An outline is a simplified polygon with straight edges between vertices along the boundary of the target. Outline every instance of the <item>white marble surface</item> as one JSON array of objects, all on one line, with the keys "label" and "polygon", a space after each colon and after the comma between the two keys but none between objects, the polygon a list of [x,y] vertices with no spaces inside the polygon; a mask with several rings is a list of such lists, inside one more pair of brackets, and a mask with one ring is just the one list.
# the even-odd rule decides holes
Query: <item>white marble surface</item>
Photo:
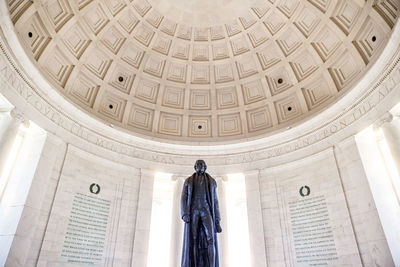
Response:
[{"label": "white marble surface", "polygon": [[30,187],[36,184],[35,175],[38,163],[42,154],[43,145],[46,139],[46,133],[42,131],[27,133],[25,137],[12,169],[7,178],[8,180],[3,195],[1,196],[0,215],[1,219],[0,230],[2,236],[9,236],[14,238],[9,248],[10,252],[7,258],[0,258],[0,265],[5,264],[8,266],[23,266],[29,250],[30,243],[33,233],[32,222],[36,221],[39,213],[39,209],[35,204],[36,199],[40,198],[40,196],[33,197],[30,193]]},{"label": "white marble surface", "polygon": [[360,250],[365,266],[373,266],[376,264],[383,266],[398,266],[399,262],[399,251],[400,247],[399,228],[395,222],[399,219],[400,211],[396,194],[393,190],[392,184],[385,165],[382,160],[380,152],[375,141],[375,135],[370,136],[372,143],[361,134],[354,138],[350,138],[343,143],[340,150],[347,150],[345,154],[352,150],[352,157],[346,156],[347,160],[351,159],[350,163],[347,167],[347,173],[343,175],[344,179],[344,188],[348,187],[345,181],[349,178],[348,174],[351,173],[351,179],[359,184],[353,187],[349,187],[347,195],[348,195],[349,208],[352,212],[352,218],[354,222],[354,227],[359,244]]},{"label": "white marble surface", "polygon": [[260,185],[261,203],[263,214],[264,230],[266,246],[267,260],[268,266],[297,266],[294,250],[288,211],[288,202],[303,200],[299,193],[300,186],[308,185],[311,189],[311,196],[315,196],[324,195],[327,204],[329,216],[337,252],[338,256],[338,260],[328,261],[328,266],[363,266],[361,261],[346,204],[345,196],[342,189],[340,177],[337,170],[332,149],[325,151],[303,159],[271,168],[267,168],[261,171]]},{"label": "white marble surface", "polygon": [[101,198],[111,201],[110,212],[108,219],[105,245],[101,263],[105,265],[111,264],[122,266],[129,266],[131,262],[131,256],[133,245],[139,185],[139,170],[111,162],[88,154],[69,145],[68,150],[62,170],[60,180],[52,207],[50,215],[38,261],[38,266],[69,266],[61,255],[64,238],[72,203],[72,200],[75,193],[90,194],[89,187],[91,183],[97,183],[101,185]]},{"label": "white marble surface", "polygon": [[259,181],[260,175],[259,171],[253,171],[244,173],[246,185],[247,206],[247,210],[249,231],[251,263],[251,266],[263,267],[267,267],[267,263],[266,260],[267,258],[265,249],[264,228],[262,217],[262,212],[261,205]]},{"label": "white marble surface", "polygon": [[[286,190],[291,193],[292,187],[297,190],[298,182],[312,184],[312,189],[326,193],[339,259],[333,266],[371,266],[375,263],[379,263],[383,266],[393,266],[390,254],[358,152],[354,140],[350,139],[339,143],[335,147],[298,161],[271,167],[266,166],[260,170],[245,172],[248,207],[250,242],[253,267],[268,266],[290,266],[293,262],[289,252],[290,248],[287,222],[284,218],[285,209],[282,205]],[[106,260],[120,266],[146,267],[151,215],[153,178],[157,170],[145,169],[137,169],[119,164],[86,152],[69,145],[65,156],[66,145],[51,135],[44,148],[27,200],[32,207],[26,207],[21,210],[24,214],[18,228],[22,236],[12,239],[13,244],[9,256],[9,266],[58,266],[68,266],[59,261],[59,248],[63,241],[65,223],[56,218],[66,218],[72,192],[86,190],[87,179],[95,177],[107,184],[114,184],[123,181],[125,188],[120,201],[119,223],[113,227],[118,230],[118,234],[114,235],[111,242],[116,252],[112,255],[105,255]],[[218,180],[221,211],[223,218],[222,225],[225,230],[227,223],[224,203],[223,180],[220,172],[216,172],[210,167],[210,173]],[[221,263],[224,264],[228,250],[226,236],[220,234],[221,256]],[[180,232],[176,231],[173,238],[174,242],[181,242]],[[41,184],[46,189],[44,194],[37,194],[37,189]],[[175,251],[175,263],[180,256],[180,251]],[[1,236],[2,240],[7,244],[7,236]],[[180,178],[185,176],[177,174]],[[175,248],[180,248],[178,243]]]},{"label": "white marble surface", "polygon": [[[395,59],[399,58],[398,46],[400,35],[394,34],[381,57],[353,91],[312,119],[291,129],[257,140],[251,140],[238,144],[210,145],[199,146],[161,143],[132,136],[107,126],[83,113],[40,81],[41,77],[27,58],[16,61],[11,50],[5,46],[0,58],[0,90],[13,104],[21,109],[53,137],[46,145],[35,174],[26,202],[22,200],[17,203],[28,206],[20,213],[26,215],[21,223],[21,231],[26,235],[17,238],[0,234],[0,244],[4,246],[11,245],[12,250],[9,255],[10,266],[35,266],[40,253],[39,265],[57,266],[57,248],[49,241],[54,238],[56,245],[63,237],[53,220],[62,213],[57,207],[63,201],[69,201],[68,193],[62,184],[69,184],[79,190],[79,184],[88,176],[99,177],[111,183],[122,180],[127,189],[121,200],[120,224],[116,227],[121,230],[115,237],[116,256],[108,259],[116,264],[139,267],[146,265],[151,208],[152,178],[156,171],[191,174],[193,162],[201,156],[208,162],[211,173],[220,176],[233,172],[244,172],[253,177],[252,170],[260,171],[259,186],[261,213],[255,210],[248,214],[262,221],[265,248],[263,252],[262,240],[256,241],[254,255],[266,255],[267,266],[285,266],[291,259],[284,256],[288,251],[283,244],[287,236],[283,230],[284,223],[281,219],[282,212],[277,197],[279,184],[283,179],[298,176],[317,184],[323,191],[330,184],[337,196],[331,196],[332,204],[338,203],[338,214],[333,211],[337,220],[335,224],[344,223],[346,230],[340,248],[342,266],[360,266],[360,262],[365,266],[392,266],[391,256],[357,148],[352,140],[342,141],[373,122],[400,100],[400,70]],[[20,52],[12,29],[6,23],[1,27],[9,34],[6,41]],[[29,69],[28,75],[18,64],[12,67],[10,62],[24,64],[24,68]],[[248,191],[257,194],[255,184],[249,184]],[[258,197],[252,195],[249,201],[256,204]],[[64,163],[67,146],[73,150],[68,150],[68,160]],[[14,224],[10,224],[10,232],[18,230]],[[219,187],[220,197],[224,198],[223,187]],[[126,173],[135,178],[124,180]],[[257,222],[253,226],[258,229],[262,226]],[[81,159],[76,161],[70,155],[75,155]],[[33,221],[32,228],[28,229],[27,224]],[[222,251],[228,247],[221,242]],[[320,152],[328,148],[328,152]],[[226,223],[223,218],[223,228]]]},{"label": "white marble surface", "polygon": [[152,203],[154,176],[155,172],[147,170],[140,170],[140,189],[139,196],[138,200],[137,217],[135,228],[135,232],[133,248],[132,255],[132,261],[131,266],[146,266],[147,260],[147,255],[149,243]]}]

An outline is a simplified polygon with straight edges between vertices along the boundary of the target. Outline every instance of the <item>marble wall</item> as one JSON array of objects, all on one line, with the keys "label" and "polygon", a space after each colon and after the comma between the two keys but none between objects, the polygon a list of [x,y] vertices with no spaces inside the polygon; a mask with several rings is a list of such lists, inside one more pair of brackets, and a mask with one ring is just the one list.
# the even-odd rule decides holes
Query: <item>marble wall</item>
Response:
[{"label": "marble wall", "polygon": [[362,266],[359,255],[342,187],[332,148],[307,158],[280,166],[262,170],[260,176],[260,190],[264,224],[268,266],[313,266],[313,264],[336,266]]},{"label": "marble wall", "polygon": [[388,246],[387,239],[383,231],[381,221],[376,207],[376,203],[371,192],[371,184],[368,182],[365,163],[361,158],[360,151],[353,136],[335,146],[334,152],[337,162],[338,169],[340,174],[344,193],[346,198],[347,206],[352,224],[354,233],[357,243],[358,249],[363,266],[394,266],[392,256]]},{"label": "marble wall", "polygon": [[111,162],[88,154],[74,147],[69,144],[66,154],[45,234],[38,260],[38,266],[61,266],[73,264],[77,266],[86,266],[90,264],[97,266],[130,266],[132,253],[140,183],[140,173],[138,169]]},{"label": "marble wall", "polygon": [[[87,260],[95,266],[146,266],[150,229],[153,185],[155,170],[132,167],[102,158],[65,143],[49,133],[43,147],[23,211],[5,266],[87,266]],[[280,266],[308,266],[312,263],[323,264],[330,266],[394,266],[388,245],[382,227],[355,139],[351,137],[328,149],[296,161],[271,167],[255,166],[255,170],[245,172],[251,258],[251,267]],[[108,203],[106,220],[93,222],[85,220],[88,204],[101,209],[99,202]],[[171,260],[164,266],[178,266],[180,261],[180,227],[176,227],[172,237]],[[105,233],[102,237],[97,255],[82,255],[86,252],[77,253],[77,248],[84,252],[98,231],[99,223],[105,225]],[[210,167],[209,171],[218,179],[221,210],[225,210],[222,169]],[[91,233],[86,235],[87,241],[72,238],[77,234],[75,222],[92,224]],[[227,250],[226,237],[220,236],[222,266],[227,266]],[[180,188],[176,188],[174,202],[176,206],[179,202]],[[182,183],[184,175],[175,173],[174,179]],[[313,227],[300,227],[305,222]]]},{"label": "marble wall", "polygon": [[330,265],[341,266],[395,266],[385,237],[360,155],[354,137],[352,137],[339,143],[332,148],[304,159],[275,167],[265,169],[260,172],[260,187],[261,201],[268,266],[298,266],[294,257],[294,250],[290,243],[292,232],[289,221],[288,202],[302,200],[299,189],[307,184],[311,190],[310,197],[323,195],[327,204],[330,222],[334,237],[338,260],[329,263]]}]

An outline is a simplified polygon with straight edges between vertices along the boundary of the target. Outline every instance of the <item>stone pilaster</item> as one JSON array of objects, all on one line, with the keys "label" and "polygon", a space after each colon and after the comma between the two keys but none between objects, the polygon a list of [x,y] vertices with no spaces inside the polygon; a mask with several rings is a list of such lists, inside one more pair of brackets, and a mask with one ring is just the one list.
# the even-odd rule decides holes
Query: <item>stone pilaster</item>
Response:
[{"label": "stone pilaster", "polygon": [[217,185],[217,190],[219,205],[220,210],[221,220],[222,233],[218,234],[219,253],[220,259],[219,265],[222,266],[229,266],[228,249],[229,249],[228,244],[228,237],[227,220],[226,197],[226,191],[225,184],[227,180],[227,176],[225,176],[221,178],[219,177],[213,177],[216,179]]},{"label": "stone pilaster", "polygon": [[264,234],[264,229],[262,217],[262,213],[260,195],[260,191],[259,178],[260,174],[259,171],[253,171],[245,174],[246,192],[249,233],[251,267],[267,267],[266,256]]},{"label": "stone pilaster", "polygon": [[150,232],[150,228],[152,205],[153,192],[154,178],[154,173],[153,171],[141,169],[140,180],[140,185],[138,203],[138,209],[137,211],[135,233],[133,249],[131,267],[146,266],[147,264],[147,260],[149,244]]}]

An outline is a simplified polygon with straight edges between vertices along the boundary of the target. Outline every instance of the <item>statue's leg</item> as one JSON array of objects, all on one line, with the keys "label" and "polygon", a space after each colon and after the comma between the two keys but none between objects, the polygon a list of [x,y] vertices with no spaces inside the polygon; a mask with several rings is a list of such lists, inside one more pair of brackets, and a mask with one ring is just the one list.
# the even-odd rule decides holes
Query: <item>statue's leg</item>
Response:
[{"label": "statue's leg", "polygon": [[214,227],[212,218],[210,213],[208,212],[203,212],[202,215],[202,223],[206,234],[208,246],[208,253],[209,267],[215,267],[216,250],[215,249],[215,242]]},{"label": "statue's leg", "polygon": [[215,254],[216,254],[214,242],[210,243],[209,241],[208,246],[208,256],[210,264],[210,267],[215,267]]},{"label": "statue's leg", "polygon": [[[198,255],[197,251],[198,249],[196,245],[195,246],[194,244],[193,249],[193,257],[194,257],[193,261],[194,263],[194,267],[198,267]],[[195,238],[193,239],[194,243],[195,244],[197,244],[197,238]]]},{"label": "statue's leg", "polygon": [[192,246],[193,250],[193,257],[194,267],[199,267],[198,264],[198,235],[199,221],[200,217],[198,213],[199,212],[193,212],[191,223],[193,242]]}]

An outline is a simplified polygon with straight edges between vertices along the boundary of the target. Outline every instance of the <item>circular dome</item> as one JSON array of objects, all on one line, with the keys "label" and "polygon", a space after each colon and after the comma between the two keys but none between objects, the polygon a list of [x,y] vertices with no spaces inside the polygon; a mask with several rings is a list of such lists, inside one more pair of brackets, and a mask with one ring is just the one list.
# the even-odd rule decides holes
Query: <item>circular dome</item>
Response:
[{"label": "circular dome", "polygon": [[135,0],[86,0],[72,1],[62,0],[36,1],[8,1],[11,20],[26,51],[48,82],[68,100],[106,123],[145,138],[194,142],[237,141],[264,136],[274,131],[295,125],[332,104],[359,81],[379,56],[392,32],[399,8],[397,1],[305,0],[231,1]]}]

